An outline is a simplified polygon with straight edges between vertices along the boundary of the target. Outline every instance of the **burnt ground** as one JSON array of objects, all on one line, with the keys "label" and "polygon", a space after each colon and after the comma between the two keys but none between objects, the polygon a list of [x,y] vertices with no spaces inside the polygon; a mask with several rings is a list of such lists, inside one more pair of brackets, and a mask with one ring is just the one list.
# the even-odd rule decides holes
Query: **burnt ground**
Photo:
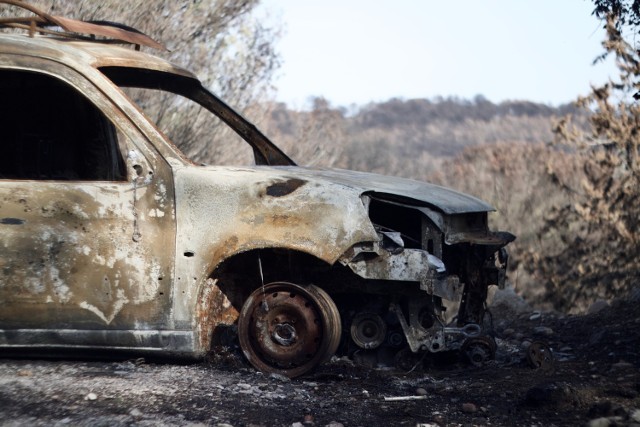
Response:
[{"label": "burnt ground", "polygon": [[[311,374],[292,380],[283,377],[258,373],[248,367],[234,349],[212,361],[188,365],[146,363],[141,360],[110,362],[23,360],[0,359],[0,425],[67,426],[191,425],[272,426],[312,425],[319,426],[423,425],[552,426],[581,425],[604,426],[640,426],[640,297],[623,302],[616,302],[594,314],[573,316],[525,311],[494,310],[494,323],[498,345],[497,359],[482,367],[472,367],[452,357],[422,362],[411,372],[360,367],[346,360],[334,360]],[[545,341],[552,349],[556,360],[552,370],[534,369],[527,364],[523,350],[530,341]],[[384,397],[408,397],[415,400],[386,401]]]}]

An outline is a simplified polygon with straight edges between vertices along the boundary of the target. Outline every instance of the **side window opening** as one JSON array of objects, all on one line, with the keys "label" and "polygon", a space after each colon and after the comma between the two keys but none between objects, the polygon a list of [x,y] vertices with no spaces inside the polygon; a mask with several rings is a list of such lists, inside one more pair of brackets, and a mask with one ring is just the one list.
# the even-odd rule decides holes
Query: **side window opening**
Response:
[{"label": "side window opening", "polygon": [[126,169],[118,144],[116,129],[97,107],[71,86],[53,77],[33,72],[13,70],[0,70],[0,116],[2,133],[0,137],[0,179],[50,180],[111,181],[126,181]]}]

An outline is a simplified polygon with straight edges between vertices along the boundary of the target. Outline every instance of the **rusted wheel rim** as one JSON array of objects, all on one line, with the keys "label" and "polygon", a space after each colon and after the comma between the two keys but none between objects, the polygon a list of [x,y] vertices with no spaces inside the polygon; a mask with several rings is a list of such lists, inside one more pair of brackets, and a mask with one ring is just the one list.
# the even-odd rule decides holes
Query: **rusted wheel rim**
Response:
[{"label": "rusted wheel rim", "polygon": [[326,334],[326,347],[325,354],[321,363],[329,360],[335,353],[340,343],[342,335],[342,324],[340,315],[337,307],[329,295],[322,289],[314,285],[310,285],[306,289],[316,297],[321,307],[327,318],[327,326],[325,330]]},{"label": "rusted wheel rim", "polygon": [[278,282],[259,288],[250,295],[241,311],[238,324],[240,344],[244,354],[252,365],[261,371],[278,373],[291,377],[302,375],[327,359],[334,353],[340,340],[341,328],[340,318],[336,306],[325,292],[316,287],[303,287],[292,283]]}]

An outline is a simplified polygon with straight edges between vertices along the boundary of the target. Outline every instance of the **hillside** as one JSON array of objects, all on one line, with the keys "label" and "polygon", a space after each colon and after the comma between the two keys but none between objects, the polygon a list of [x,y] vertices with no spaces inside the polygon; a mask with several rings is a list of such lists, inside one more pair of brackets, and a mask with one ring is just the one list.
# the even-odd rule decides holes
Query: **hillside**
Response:
[{"label": "hillside", "polygon": [[285,104],[273,104],[263,126],[267,134],[302,164],[338,167],[397,175],[424,180],[437,169],[441,161],[459,154],[467,147],[481,145],[534,143],[547,142],[552,139],[552,122],[575,110],[568,104],[557,108],[525,101],[511,101],[495,104],[478,95],[474,100],[464,100],[453,98],[399,100],[394,98],[386,102],[369,104],[361,107],[354,113],[348,114],[346,109],[333,107],[323,98],[315,99],[311,111],[296,111],[288,109]]}]

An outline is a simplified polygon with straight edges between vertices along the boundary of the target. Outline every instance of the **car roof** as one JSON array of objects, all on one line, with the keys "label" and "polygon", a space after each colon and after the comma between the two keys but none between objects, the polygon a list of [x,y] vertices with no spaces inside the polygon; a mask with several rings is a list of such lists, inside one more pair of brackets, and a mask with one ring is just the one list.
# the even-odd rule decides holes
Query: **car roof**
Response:
[{"label": "car roof", "polygon": [[[96,68],[112,66],[139,68],[168,72],[194,78],[193,74],[178,66],[155,56],[140,52],[140,46],[146,46],[163,51],[167,50],[165,46],[138,30],[123,24],[107,21],[82,21],[48,14],[43,10],[21,0],[0,0],[0,4],[6,5],[19,14],[27,13],[32,16],[13,16],[0,18],[0,29],[8,29],[13,32],[23,30],[23,34],[0,34],[0,52],[11,52],[57,60],[78,69],[88,65]],[[116,45],[135,45],[135,50]]]},{"label": "car roof", "polygon": [[97,41],[83,41],[54,37],[48,35],[6,34],[0,34],[0,53],[12,53],[51,59],[68,65],[74,68],[82,68],[87,65],[96,68],[112,66],[148,69],[176,74],[186,77],[198,79],[193,73],[166,60],[150,54],[130,48]]}]

